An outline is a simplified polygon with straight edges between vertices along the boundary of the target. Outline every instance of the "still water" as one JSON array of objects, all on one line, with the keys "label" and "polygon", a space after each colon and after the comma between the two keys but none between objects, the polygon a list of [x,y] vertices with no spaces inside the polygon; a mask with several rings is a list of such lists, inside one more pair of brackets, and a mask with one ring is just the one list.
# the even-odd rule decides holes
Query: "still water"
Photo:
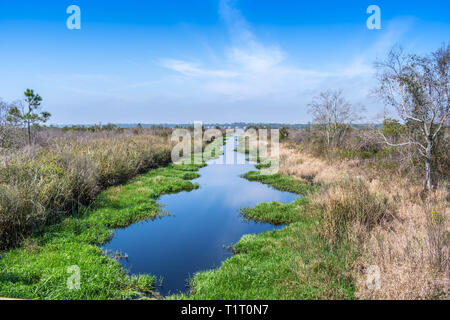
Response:
[{"label": "still water", "polygon": [[[197,272],[218,267],[224,260],[233,254],[227,247],[238,241],[245,234],[262,232],[279,228],[270,224],[245,221],[240,215],[240,209],[244,207],[252,207],[261,202],[277,201],[287,203],[294,201],[298,195],[287,192],[283,192],[258,182],[251,182],[239,176],[256,168],[253,163],[248,161],[244,164],[214,164],[212,159],[207,166],[199,170],[200,178],[192,180],[201,187],[193,191],[161,196],[159,201],[170,215],[157,220],[140,222],[123,229],[116,230],[113,239],[102,248],[121,252],[128,255],[128,260],[121,260],[123,266],[133,274],[149,273],[162,279],[162,286],[157,289],[163,296],[187,290],[188,279]],[[231,158],[236,161],[237,157],[242,156],[233,150],[236,143],[235,137],[228,137],[223,157]]]}]

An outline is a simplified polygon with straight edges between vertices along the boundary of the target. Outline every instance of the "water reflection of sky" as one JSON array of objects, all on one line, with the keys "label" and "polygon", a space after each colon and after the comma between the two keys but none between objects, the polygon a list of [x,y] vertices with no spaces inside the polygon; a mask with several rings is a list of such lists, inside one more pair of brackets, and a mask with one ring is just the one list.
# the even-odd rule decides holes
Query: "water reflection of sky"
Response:
[{"label": "water reflection of sky", "polygon": [[[113,240],[104,246],[105,249],[122,252],[128,254],[128,261],[124,261],[124,266],[134,274],[147,273],[163,277],[163,287],[159,289],[163,295],[185,290],[187,279],[196,272],[220,266],[221,262],[232,254],[226,247],[236,242],[245,234],[263,232],[277,228],[271,225],[244,221],[239,214],[241,207],[252,207],[260,202],[269,201],[292,202],[297,196],[287,192],[282,192],[257,182],[250,182],[239,176],[255,168],[250,162],[243,165],[219,165],[211,164],[199,170],[201,177],[195,180],[201,187],[195,191],[161,196],[160,201],[171,215],[154,221],[147,221],[134,224],[125,229],[116,230]],[[234,144],[230,138],[228,144]]]}]

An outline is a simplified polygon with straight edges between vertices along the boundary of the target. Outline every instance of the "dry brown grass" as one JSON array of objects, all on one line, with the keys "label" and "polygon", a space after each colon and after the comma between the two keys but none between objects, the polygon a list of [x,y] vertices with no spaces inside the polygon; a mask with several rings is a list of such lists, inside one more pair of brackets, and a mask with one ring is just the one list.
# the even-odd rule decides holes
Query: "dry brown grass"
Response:
[{"label": "dry brown grass", "polygon": [[[126,181],[136,175],[170,162],[171,142],[165,137],[149,134],[134,135],[126,132],[122,134],[96,133],[83,132],[74,134],[70,133],[57,136],[48,140],[44,146],[40,145],[28,146],[18,150],[11,149],[3,151],[0,155],[0,249],[16,246],[26,237],[35,232],[40,232],[44,226],[55,222],[64,216],[78,214],[79,209],[93,201],[100,190]],[[120,192],[120,187],[109,190],[112,194]]]},{"label": "dry brown grass", "polygon": [[[354,219],[350,233],[362,247],[355,268],[357,275],[357,297],[361,299],[448,299],[449,269],[449,252],[448,248],[449,230],[448,190],[443,187],[437,188],[423,201],[422,186],[397,173],[375,171],[357,161],[340,161],[330,162],[300,151],[286,144],[280,148],[280,172],[302,179],[312,181],[322,186],[322,190],[311,196],[311,202],[323,210],[329,224],[323,230],[328,230],[331,240],[336,234],[336,223],[339,224],[341,212],[346,210],[354,213],[344,218],[356,216],[362,211],[363,219]],[[368,266],[377,265],[381,272],[381,289],[369,289],[366,284]],[[359,181],[357,185],[342,181]],[[366,217],[371,219],[368,228]]]}]

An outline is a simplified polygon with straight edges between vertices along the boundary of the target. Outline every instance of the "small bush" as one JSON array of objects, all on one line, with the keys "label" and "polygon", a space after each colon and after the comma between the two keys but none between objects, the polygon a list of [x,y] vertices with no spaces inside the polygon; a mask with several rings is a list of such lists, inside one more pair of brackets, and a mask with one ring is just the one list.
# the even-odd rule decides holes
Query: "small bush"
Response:
[{"label": "small bush", "polygon": [[335,244],[343,241],[355,239],[362,242],[369,232],[384,219],[390,219],[394,214],[394,207],[389,201],[387,197],[381,194],[375,194],[371,193],[364,181],[356,178],[347,178],[331,186],[325,191],[325,195],[321,195],[315,199],[316,205],[321,209],[322,215],[322,234],[330,243]]},{"label": "small bush", "polygon": [[449,256],[448,245],[450,238],[450,234],[446,229],[446,222],[445,207],[439,207],[439,204],[435,205],[431,203],[426,203],[424,206],[424,211],[426,215],[426,229],[429,246],[427,255],[431,266],[438,272],[444,272],[448,271],[449,263]]}]

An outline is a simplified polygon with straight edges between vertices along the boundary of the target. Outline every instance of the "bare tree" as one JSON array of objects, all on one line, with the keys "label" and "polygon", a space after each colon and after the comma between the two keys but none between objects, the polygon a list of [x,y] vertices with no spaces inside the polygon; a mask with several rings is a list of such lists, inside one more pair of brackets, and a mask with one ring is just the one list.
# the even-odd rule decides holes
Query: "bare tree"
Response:
[{"label": "bare tree", "polygon": [[383,138],[385,143],[391,146],[413,146],[425,159],[426,187],[429,191],[432,187],[432,158],[437,136],[448,126],[450,112],[449,107],[450,98],[449,87],[450,45],[444,45],[428,56],[420,56],[412,54],[405,54],[401,48],[395,48],[390,51],[386,61],[376,63],[377,74],[380,84],[377,93],[388,105],[394,107],[399,117],[403,120],[407,130],[406,138],[402,142],[392,143],[380,131],[379,133]]},{"label": "bare tree", "polygon": [[358,111],[362,111],[365,109],[361,106],[355,107],[343,97],[342,90],[329,90],[322,92],[308,105],[309,111],[313,117],[313,121],[324,133],[328,148],[333,145],[336,146],[342,141],[353,122],[360,118]]}]

